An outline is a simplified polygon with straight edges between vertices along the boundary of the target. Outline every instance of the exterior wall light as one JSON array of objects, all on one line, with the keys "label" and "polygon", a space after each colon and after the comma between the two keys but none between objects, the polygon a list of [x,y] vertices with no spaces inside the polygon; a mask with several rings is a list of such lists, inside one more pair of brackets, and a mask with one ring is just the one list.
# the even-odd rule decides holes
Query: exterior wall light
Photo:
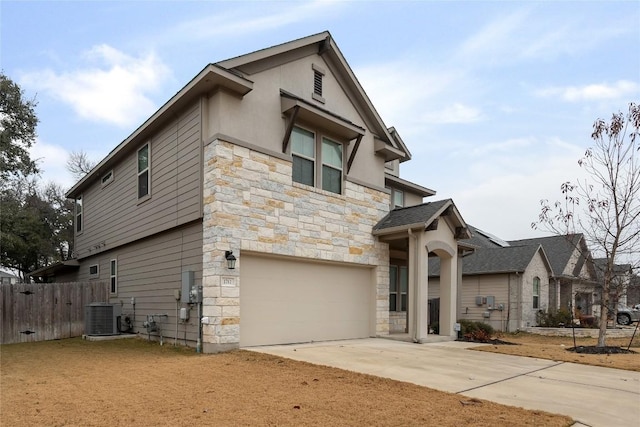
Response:
[{"label": "exterior wall light", "polygon": [[225,258],[227,261],[227,265],[228,269],[232,270],[235,269],[236,259],[237,258],[233,255],[233,251],[228,250],[230,251],[225,251]]}]

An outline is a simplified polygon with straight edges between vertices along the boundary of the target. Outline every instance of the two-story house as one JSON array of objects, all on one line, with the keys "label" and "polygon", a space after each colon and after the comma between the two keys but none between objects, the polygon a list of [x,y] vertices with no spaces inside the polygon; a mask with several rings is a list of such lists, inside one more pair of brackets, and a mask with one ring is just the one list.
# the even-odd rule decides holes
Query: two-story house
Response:
[{"label": "two-story house", "polygon": [[[400,164],[412,157],[396,130],[385,125],[329,33],[325,32],[209,65],[118,146],[66,194],[75,200],[75,261],[56,270],[56,281],[103,280],[110,284],[110,303],[121,303],[125,312],[135,302],[134,332],[143,333],[146,316],[154,315],[165,338],[174,338],[191,345],[201,342],[203,351],[212,352],[257,345],[341,339],[389,335],[390,319],[404,324],[400,331],[419,343],[427,337],[428,256],[441,257],[440,294],[440,334],[453,337],[461,251],[458,239],[469,237],[465,223],[451,200],[422,203],[436,192],[398,177]],[[202,304],[188,302],[182,292],[185,281],[202,288]]]}]

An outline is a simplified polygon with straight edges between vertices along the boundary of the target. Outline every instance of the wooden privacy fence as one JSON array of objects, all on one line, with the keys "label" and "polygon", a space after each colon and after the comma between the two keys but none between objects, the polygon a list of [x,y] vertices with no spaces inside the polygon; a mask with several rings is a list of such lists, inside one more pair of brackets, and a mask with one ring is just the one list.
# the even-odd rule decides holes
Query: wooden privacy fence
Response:
[{"label": "wooden privacy fence", "polygon": [[0,285],[0,305],[1,309],[0,344],[42,341],[74,337],[83,335],[84,329],[84,306],[94,302],[105,302],[109,300],[108,283],[92,281],[90,282],[54,283],[30,283],[4,284]]}]

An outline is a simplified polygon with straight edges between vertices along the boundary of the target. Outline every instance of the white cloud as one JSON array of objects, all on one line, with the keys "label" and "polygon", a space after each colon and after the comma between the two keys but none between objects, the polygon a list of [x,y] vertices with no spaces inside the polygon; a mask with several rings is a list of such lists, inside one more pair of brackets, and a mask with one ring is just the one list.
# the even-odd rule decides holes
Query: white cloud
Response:
[{"label": "white cloud", "polygon": [[44,142],[38,138],[36,142],[30,149],[30,155],[32,159],[35,159],[40,170],[40,176],[44,182],[54,182],[60,185],[65,189],[69,189],[75,182],[72,176],[66,169],[66,162],[70,153],[62,146],[50,144]]},{"label": "white cloud", "polygon": [[539,90],[535,92],[537,96],[544,97],[556,97],[568,102],[594,101],[624,99],[636,95],[640,92],[640,84],[626,80],[620,80],[612,84],[603,83],[580,86],[552,87]]},{"label": "white cloud", "polygon": [[83,55],[88,61],[87,66],[73,71],[58,73],[50,69],[24,74],[20,80],[22,84],[47,93],[72,107],[76,114],[87,120],[107,122],[125,127],[138,123],[141,119],[150,115],[157,108],[148,95],[159,89],[170,74],[169,68],[152,52],[138,58],[128,55],[106,44],[102,44],[94,47]]},{"label": "white cloud", "polygon": [[191,20],[185,21],[163,31],[154,41],[168,42],[173,44],[182,43],[186,40],[192,41],[197,40],[214,39],[215,37],[244,36],[260,32],[281,28],[287,25],[320,17],[324,14],[328,16],[337,13],[337,8],[343,6],[343,2],[337,1],[318,0],[309,2],[280,3],[274,2],[265,3],[255,2],[249,2],[246,8],[240,3],[230,10],[220,11]]},{"label": "white cloud", "polygon": [[427,112],[422,117],[427,123],[438,124],[457,124],[478,122],[483,119],[481,111],[475,108],[459,103],[455,103],[437,111]]}]

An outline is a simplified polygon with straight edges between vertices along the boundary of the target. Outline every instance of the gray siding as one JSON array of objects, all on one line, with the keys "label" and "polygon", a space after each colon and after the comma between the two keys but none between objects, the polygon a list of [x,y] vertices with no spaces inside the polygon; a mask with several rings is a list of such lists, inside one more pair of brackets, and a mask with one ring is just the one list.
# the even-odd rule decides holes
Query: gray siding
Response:
[{"label": "gray siding", "polygon": [[[123,304],[123,314],[133,316],[132,296],[136,298],[134,331],[146,335],[146,329],[141,325],[149,314],[168,314],[167,318],[158,318],[162,333],[165,339],[173,339],[176,334],[176,310],[190,305],[175,302],[175,291],[181,289],[181,275],[183,271],[195,271],[195,285],[202,285],[202,261],[203,257],[202,222],[197,222],[152,236],[121,247],[92,256],[83,260],[77,279],[81,281],[95,281],[110,282],[110,260],[117,259],[117,269],[118,293],[110,297],[110,302]],[[190,310],[190,320],[186,323],[178,322],[178,340],[183,343],[185,331],[190,345],[194,345],[197,335],[197,319],[196,306]],[[93,279],[89,278],[89,265],[99,264],[99,277]]]},{"label": "gray siding", "polygon": [[[76,256],[82,259],[189,222],[202,217],[201,178],[202,170],[201,117],[199,103],[195,103],[161,129],[151,138],[140,142],[128,156],[113,167],[113,181],[104,187],[99,179],[83,192],[83,231],[76,236]],[[137,197],[137,150],[148,142],[150,146],[150,198],[140,203]]]}]

